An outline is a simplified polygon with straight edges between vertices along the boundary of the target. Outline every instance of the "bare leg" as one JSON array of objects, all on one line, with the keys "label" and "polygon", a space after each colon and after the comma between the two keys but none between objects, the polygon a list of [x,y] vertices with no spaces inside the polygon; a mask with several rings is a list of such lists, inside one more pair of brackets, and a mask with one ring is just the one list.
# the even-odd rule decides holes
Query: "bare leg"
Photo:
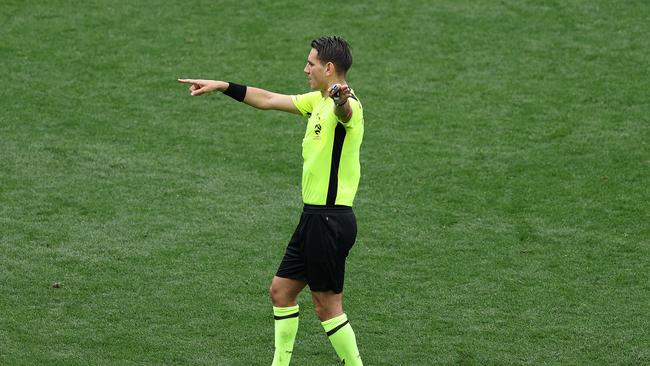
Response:
[{"label": "bare leg", "polygon": [[345,365],[358,366],[363,366],[359,353],[354,332],[347,318],[343,311],[342,299],[343,299],[342,293],[337,294],[331,292],[312,292],[312,299],[314,303],[317,314],[330,341],[340,359]]},{"label": "bare leg", "polygon": [[302,281],[274,276],[269,291],[273,306],[280,307],[284,307],[295,306],[297,303],[296,298],[306,285],[306,283]]},{"label": "bare leg", "polygon": [[335,317],[343,314],[343,294],[341,293],[336,294],[331,291],[326,292],[312,292],[312,298],[315,308],[315,310],[321,322],[331,319]]},{"label": "bare leg", "polygon": [[299,308],[296,300],[298,295],[305,286],[305,282],[274,276],[269,292],[274,307],[273,308],[275,327],[275,348],[272,366],[288,366],[290,362],[293,350],[293,346],[298,328],[299,318]]}]

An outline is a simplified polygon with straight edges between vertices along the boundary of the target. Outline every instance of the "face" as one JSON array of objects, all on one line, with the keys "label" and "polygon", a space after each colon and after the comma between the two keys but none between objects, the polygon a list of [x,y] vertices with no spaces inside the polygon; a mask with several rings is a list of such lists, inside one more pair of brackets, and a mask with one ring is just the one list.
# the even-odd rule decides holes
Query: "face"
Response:
[{"label": "face", "polygon": [[323,65],[317,56],[318,52],[316,49],[312,48],[308,56],[306,65],[304,71],[307,76],[309,80],[310,87],[314,90],[323,90],[327,89],[327,77],[328,71],[326,65]]}]

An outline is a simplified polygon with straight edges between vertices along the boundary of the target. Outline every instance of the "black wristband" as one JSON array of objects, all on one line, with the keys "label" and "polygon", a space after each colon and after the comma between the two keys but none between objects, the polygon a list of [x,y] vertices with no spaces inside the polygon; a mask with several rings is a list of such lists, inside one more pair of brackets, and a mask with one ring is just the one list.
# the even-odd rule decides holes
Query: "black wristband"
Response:
[{"label": "black wristband", "polygon": [[222,93],[240,102],[243,102],[246,94],[247,88],[245,85],[242,85],[231,82],[228,82],[229,84],[228,88]]},{"label": "black wristband", "polygon": [[335,103],[336,106],[340,107],[344,105],[348,102],[348,99],[346,99],[345,102],[341,103],[342,104]]}]

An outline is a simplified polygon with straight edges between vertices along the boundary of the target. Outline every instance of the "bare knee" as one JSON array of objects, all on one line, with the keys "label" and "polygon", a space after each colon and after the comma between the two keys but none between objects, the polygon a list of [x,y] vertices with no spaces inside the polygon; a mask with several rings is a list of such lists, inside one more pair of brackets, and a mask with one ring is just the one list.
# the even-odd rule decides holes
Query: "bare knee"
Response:
[{"label": "bare knee", "polygon": [[280,279],[275,277],[269,289],[269,293],[273,306],[280,307],[285,307],[297,305],[297,297],[301,290],[305,286],[303,282],[294,280]]},{"label": "bare knee", "polygon": [[290,300],[286,294],[286,291],[284,291],[276,286],[271,285],[269,289],[269,295],[273,305],[274,306],[281,307],[290,306],[292,305],[288,305],[291,299]]},{"label": "bare knee", "polygon": [[276,291],[272,285],[271,285],[268,290],[269,296],[271,299],[273,303],[276,295]]}]

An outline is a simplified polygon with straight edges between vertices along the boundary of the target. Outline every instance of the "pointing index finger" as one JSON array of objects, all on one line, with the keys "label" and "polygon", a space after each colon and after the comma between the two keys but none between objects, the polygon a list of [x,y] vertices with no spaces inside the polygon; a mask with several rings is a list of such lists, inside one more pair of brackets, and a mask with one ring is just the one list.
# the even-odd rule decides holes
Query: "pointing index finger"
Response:
[{"label": "pointing index finger", "polygon": [[180,83],[184,83],[189,84],[187,83],[194,84],[197,82],[195,80],[191,79],[178,79],[176,80]]}]

